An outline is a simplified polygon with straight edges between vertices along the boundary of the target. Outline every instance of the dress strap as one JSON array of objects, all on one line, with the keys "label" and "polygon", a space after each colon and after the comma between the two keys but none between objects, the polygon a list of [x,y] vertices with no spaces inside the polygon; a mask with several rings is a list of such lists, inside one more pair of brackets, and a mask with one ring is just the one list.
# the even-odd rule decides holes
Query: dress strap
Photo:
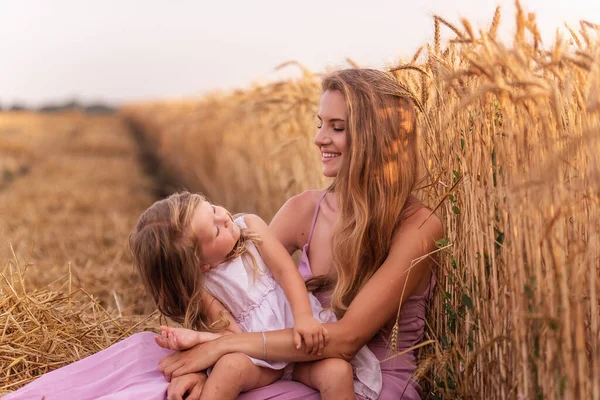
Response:
[{"label": "dress strap", "polygon": [[320,207],[321,204],[324,198],[327,193],[326,189],[319,199],[317,204],[315,210],[310,229],[308,238],[307,243],[309,245],[311,241],[314,229],[318,215]]}]

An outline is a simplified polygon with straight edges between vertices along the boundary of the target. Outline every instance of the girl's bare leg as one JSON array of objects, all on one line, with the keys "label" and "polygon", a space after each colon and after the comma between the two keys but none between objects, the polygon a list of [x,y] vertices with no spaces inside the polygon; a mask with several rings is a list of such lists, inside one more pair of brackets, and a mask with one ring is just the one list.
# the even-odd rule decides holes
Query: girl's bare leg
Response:
[{"label": "girl's bare leg", "polygon": [[284,370],[274,370],[257,366],[245,355],[240,353],[232,353],[221,357],[214,367],[203,387],[200,400],[217,400],[236,399],[240,393],[271,384],[282,376]]},{"label": "girl's bare leg", "polygon": [[327,400],[331,399],[340,400],[356,400],[353,384],[353,373],[352,366],[347,361],[336,358],[329,358],[313,362],[297,363],[294,368],[293,379],[320,391],[322,400]]}]

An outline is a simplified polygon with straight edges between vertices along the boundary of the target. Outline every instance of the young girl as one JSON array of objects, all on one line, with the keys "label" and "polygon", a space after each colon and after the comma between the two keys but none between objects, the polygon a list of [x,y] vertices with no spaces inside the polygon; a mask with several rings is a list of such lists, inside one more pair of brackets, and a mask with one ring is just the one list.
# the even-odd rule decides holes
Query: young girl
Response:
[{"label": "young girl", "polygon": [[[130,248],[136,265],[148,290],[163,314],[193,330],[161,327],[161,335],[156,341],[160,346],[177,350],[187,349],[202,341],[225,334],[243,332],[261,332],[294,327],[294,341],[297,349],[304,343],[306,353],[320,354],[327,340],[327,332],[320,323],[335,321],[335,316],[331,310],[324,310],[316,298],[307,291],[303,280],[288,252],[259,217],[252,215],[241,216],[234,220],[228,211],[221,207],[213,205],[200,195],[183,192],[157,202],[143,214],[130,238]],[[356,393],[370,399],[377,399],[383,383],[378,359],[364,346],[352,361],[352,366],[342,359],[334,358],[288,366],[286,362],[269,362],[265,336],[263,332],[264,359],[255,359],[239,353],[224,356],[214,365],[202,390],[202,398],[234,399],[242,392],[267,385],[282,377],[291,378],[319,390],[323,399],[354,399]],[[357,380],[353,381],[353,370]]]}]

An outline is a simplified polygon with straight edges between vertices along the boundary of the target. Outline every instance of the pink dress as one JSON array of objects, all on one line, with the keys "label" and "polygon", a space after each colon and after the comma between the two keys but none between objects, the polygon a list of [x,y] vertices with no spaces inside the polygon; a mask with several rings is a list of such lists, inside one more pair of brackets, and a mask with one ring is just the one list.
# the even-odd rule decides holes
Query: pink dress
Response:
[{"label": "pink dress", "polygon": [[[157,368],[158,361],[171,352],[157,346],[154,341],[155,333],[143,332],[134,335],[99,352],[82,360],[45,374],[17,391],[3,397],[2,400],[47,400],[70,399],[90,400],[94,399],[111,400],[142,399],[149,400],[166,400],[168,383]],[[420,387],[412,378],[416,364],[416,353],[411,351],[393,359],[381,363],[382,385],[379,400],[420,400]],[[401,351],[419,343],[422,339],[424,330],[426,309],[435,281],[432,275],[431,283],[423,295],[411,296],[402,307],[400,318],[399,349]],[[238,400],[320,400],[318,392],[298,382],[280,380],[268,386],[239,395]],[[387,337],[380,332],[367,345],[380,361],[388,356]],[[306,278],[312,276],[307,254],[322,197],[315,211],[308,241],[304,248],[299,268],[302,275]],[[327,299],[325,295],[321,300],[325,306]]]},{"label": "pink dress", "polygon": [[172,352],[159,347],[154,340],[156,334],[149,332],[143,332],[134,335],[84,359],[47,373],[17,391],[2,397],[2,400],[63,400],[68,399],[91,400],[128,400],[132,399],[165,400],[167,392],[168,383],[157,367],[158,361]]}]

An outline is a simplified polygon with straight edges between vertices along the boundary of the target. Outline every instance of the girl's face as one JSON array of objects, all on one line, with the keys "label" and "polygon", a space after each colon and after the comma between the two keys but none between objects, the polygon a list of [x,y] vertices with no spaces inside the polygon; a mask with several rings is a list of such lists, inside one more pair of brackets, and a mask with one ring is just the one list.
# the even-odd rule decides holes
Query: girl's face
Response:
[{"label": "girl's face", "polygon": [[346,104],[343,94],[337,90],[332,91],[328,90],[322,95],[317,116],[319,123],[318,132],[314,140],[314,142],[321,151],[322,159],[322,173],[327,177],[336,177],[342,165],[342,159],[346,151],[346,129],[347,125]]},{"label": "girl's face", "polygon": [[230,213],[222,207],[213,205],[206,201],[202,201],[195,210],[190,224],[193,232],[200,244],[205,270],[216,266],[223,262],[231,252],[240,237],[240,228],[233,221]]}]

